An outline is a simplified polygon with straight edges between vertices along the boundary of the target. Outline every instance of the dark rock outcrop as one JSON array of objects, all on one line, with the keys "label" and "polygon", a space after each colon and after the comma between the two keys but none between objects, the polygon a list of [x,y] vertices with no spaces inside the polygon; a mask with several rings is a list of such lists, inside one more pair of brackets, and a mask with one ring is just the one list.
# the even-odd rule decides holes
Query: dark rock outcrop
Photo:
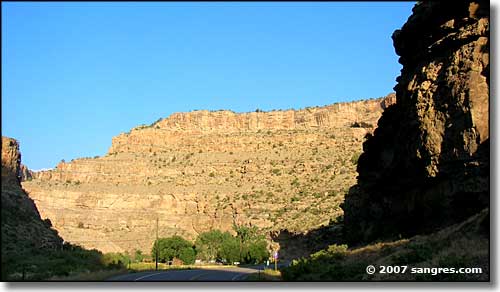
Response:
[{"label": "dark rock outcrop", "polygon": [[376,239],[410,235],[428,232],[464,219],[488,206],[489,194],[489,3],[485,1],[456,1],[452,2],[420,2],[414,7],[412,15],[404,26],[393,34],[395,49],[403,68],[396,87],[396,104],[388,107],[378,122],[378,127],[363,145],[364,153],[360,156],[358,164],[358,184],[351,188],[343,205],[347,240],[351,243],[369,242]]},{"label": "dark rock outcrop", "polygon": [[19,174],[21,168],[20,164],[21,158],[17,141],[10,138],[2,137],[1,204],[1,229],[2,279],[11,272],[16,264],[17,260],[21,259],[28,251],[44,249],[55,249],[61,247],[63,240],[58,235],[55,230],[51,228],[51,224],[49,220],[42,220],[33,201],[24,191],[21,187]]}]

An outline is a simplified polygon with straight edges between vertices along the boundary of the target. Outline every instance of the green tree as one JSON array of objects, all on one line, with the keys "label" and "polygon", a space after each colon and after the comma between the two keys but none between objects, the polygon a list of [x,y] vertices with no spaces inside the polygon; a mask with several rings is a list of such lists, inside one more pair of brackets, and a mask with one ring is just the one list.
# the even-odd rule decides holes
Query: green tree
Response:
[{"label": "green tree", "polygon": [[256,240],[265,239],[264,235],[261,234],[256,226],[242,226],[234,225],[233,227],[237,234],[237,237],[241,239],[242,243],[256,241]]},{"label": "green tree", "polygon": [[194,264],[196,258],[196,254],[195,250],[191,247],[185,247],[185,248],[180,249],[178,258],[183,261],[184,264]]},{"label": "green tree", "polygon": [[247,261],[252,262],[260,263],[267,259],[269,257],[269,253],[267,249],[267,245],[266,241],[262,240],[260,240],[249,244],[248,251],[248,257]]},{"label": "green tree", "polygon": [[195,242],[195,246],[197,254],[197,257],[203,260],[208,261],[218,259],[220,259],[220,252],[222,244],[225,240],[232,236],[228,232],[224,232],[224,233],[219,230],[211,230],[211,231],[200,233],[197,238]]},{"label": "green tree", "polygon": [[230,237],[225,238],[221,244],[220,251],[220,256],[222,260],[227,262],[228,263],[232,263],[238,261],[240,261],[240,243],[238,239],[232,236],[228,236]]},{"label": "green tree", "polygon": [[237,238],[240,244],[240,262],[250,263],[261,262],[270,255],[267,250],[267,246],[264,235],[260,233],[256,226],[247,227],[249,226],[236,226],[235,224],[234,228],[237,233]]},{"label": "green tree", "polygon": [[134,261],[137,262],[142,262],[144,259],[144,255],[143,255],[141,250],[135,250],[134,257]]},{"label": "green tree", "polygon": [[192,243],[183,238],[179,236],[174,236],[167,238],[161,238],[156,241],[153,245],[151,254],[154,259],[156,255],[156,248],[158,245],[158,257],[160,262],[166,262],[171,260],[175,257],[180,259],[180,253],[183,249],[188,248],[193,248]]}]

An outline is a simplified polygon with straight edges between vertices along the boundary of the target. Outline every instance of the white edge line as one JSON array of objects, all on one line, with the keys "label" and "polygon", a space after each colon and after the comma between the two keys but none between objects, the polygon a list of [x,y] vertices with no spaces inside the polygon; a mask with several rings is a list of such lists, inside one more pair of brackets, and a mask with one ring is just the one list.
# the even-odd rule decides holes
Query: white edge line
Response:
[{"label": "white edge line", "polygon": [[149,277],[157,275],[164,273],[165,272],[160,272],[158,273],[151,274],[143,276],[142,276],[136,279],[134,279],[134,281],[138,281],[143,279]]},{"label": "white edge line", "polygon": [[232,281],[236,281],[237,278],[240,277],[242,278],[244,276],[248,276],[248,274],[246,273],[241,273],[241,272],[235,276],[230,280]]}]

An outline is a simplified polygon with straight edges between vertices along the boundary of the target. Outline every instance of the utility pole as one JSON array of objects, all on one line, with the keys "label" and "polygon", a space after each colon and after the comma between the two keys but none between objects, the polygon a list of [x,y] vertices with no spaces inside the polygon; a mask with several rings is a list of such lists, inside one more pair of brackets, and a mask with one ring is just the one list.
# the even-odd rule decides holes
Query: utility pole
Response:
[{"label": "utility pole", "polygon": [[158,270],[158,252],[159,254],[158,245],[158,218],[157,216],[156,225],[156,240],[155,244],[156,248],[155,247],[155,252],[156,256],[155,254],[156,260],[155,258],[156,266],[156,270]]}]

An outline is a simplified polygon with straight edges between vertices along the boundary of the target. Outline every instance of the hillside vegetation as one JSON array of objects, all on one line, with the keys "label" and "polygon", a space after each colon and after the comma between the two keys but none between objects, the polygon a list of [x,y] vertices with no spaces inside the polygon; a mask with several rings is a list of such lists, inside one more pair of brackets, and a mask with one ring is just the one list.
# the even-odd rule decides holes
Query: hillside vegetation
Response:
[{"label": "hillside vegetation", "polygon": [[[392,241],[379,242],[348,250],[347,245],[332,245],[326,249],[315,253],[309,257],[293,261],[291,266],[282,270],[283,280],[304,281],[371,281],[375,280],[404,281],[484,281],[489,279],[489,210],[485,209],[480,213],[459,224],[453,225],[435,233]],[[436,268],[455,268],[458,272],[460,268],[481,268],[479,273],[449,273],[439,272]],[[373,265],[377,272],[369,275],[366,270],[369,265]],[[386,267],[386,273],[381,273],[382,266]],[[391,270],[398,265],[397,272]]]}]

